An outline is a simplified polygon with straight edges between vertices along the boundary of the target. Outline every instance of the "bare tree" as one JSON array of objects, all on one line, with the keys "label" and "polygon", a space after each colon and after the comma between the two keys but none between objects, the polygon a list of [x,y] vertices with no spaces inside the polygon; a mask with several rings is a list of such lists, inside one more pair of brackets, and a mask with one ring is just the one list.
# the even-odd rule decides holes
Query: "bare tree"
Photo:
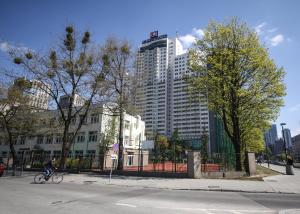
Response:
[{"label": "bare tree", "polygon": [[13,163],[13,169],[18,163],[17,154],[14,146],[17,142],[19,136],[20,136],[20,140],[30,133],[31,134],[34,132],[35,128],[36,117],[33,113],[34,108],[29,105],[28,98],[28,91],[30,88],[30,82],[22,78],[18,78],[9,86],[7,90],[7,94],[0,100],[0,129],[1,127],[0,137],[9,144],[9,150],[12,157]]},{"label": "bare tree", "polygon": [[107,79],[110,87],[111,101],[116,102],[117,104],[116,108],[111,111],[118,115],[119,119],[118,140],[119,144],[118,159],[118,170],[122,170],[124,161],[123,158],[124,153],[123,136],[124,116],[125,112],[132,113],[133,115],[134,111],[133,104],[136,86],[136,82],[133,73],[133,67],[134,63],[130,46],[126,40],[122,42],[110,37],[102,48],[102,63],[109,76]]},{"label": "bare tree", "polygon": [[[21,65],[28,76],[41,82],[42,86],[41,89],[45,91],[51,98],[50,107],[59,110],[62,128],[62,148],[60,166],[62,170],[65,166],[65,161],[77,133],[86,119],[87,114],[94,99],[104,95],[104,85],[108,70],[103,67],[100,59],[95,47],[90,40],[90,33],[87,31],[82,34],[75,31],[72,26],[67,26],[65,30],[65,38],[54,48],[48,51],[48,54],[41,54],[31,51],[13,50],[9,52],[13,58],[15,63]],[[69,134],[71,123],[80,115],[79,123],[75,126],[75,132],[71,135]],[[78,97],[84,98],[84,105],[76,105],[75,102]],[[64,97],[67,101],[66,103],[60,102],[60,97]]]}]

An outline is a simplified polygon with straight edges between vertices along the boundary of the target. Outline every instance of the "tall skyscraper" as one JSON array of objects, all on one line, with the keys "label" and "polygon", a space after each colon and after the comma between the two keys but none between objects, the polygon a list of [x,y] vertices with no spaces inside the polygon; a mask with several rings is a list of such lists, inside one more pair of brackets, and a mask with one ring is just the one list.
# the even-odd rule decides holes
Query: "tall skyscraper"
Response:
[{"label": "tall skyscraper", "polygon": [[[157,31],[150,33],[150,38],[142,42],[137,55],[137,75],[139,79],[139,89],[136,101],[136,105],[142,118],[146,124],[146,131],[148,138],[153,138],[156,133],[164,134],[170,137],[177,128],[180,138],[187,139],[199,139],[204,131],[209,132],[209,119],[207,103],[203,98],[201,104],[198,99],[193,100],[187,90],[187,82],[183,79],[187,76],[196,75],[188,68],[189,53],[185,52],[178,38],[170,38],[166,35],[159,35]],[[199,93],[193,98],[200,98]]]},{"label": "tall skyscraper", "polygon": [[30,93],[27,93],[29,100],[29,105],[36,108],[43,110],[49,109],[48,108],[49,104],[49,100],[50,86],[48,85],[46,85],[41,82],[37,80],[30,80],[31,87],[30,89]]},{"label": "tall skyscraper", "polygon": [[264,137],[265,142],[266,146],[274,146],[276,141],[277,139],[278,141],[277,129],[276,124],[272,124],[271,128],[265,132]]},{"label": "tall skyscraper", "polygon": [[292,146],[292,142],[290,129],[286,128],[284,129],[283,130],[283,136],[286,144],[286,148],[291,148]]}]

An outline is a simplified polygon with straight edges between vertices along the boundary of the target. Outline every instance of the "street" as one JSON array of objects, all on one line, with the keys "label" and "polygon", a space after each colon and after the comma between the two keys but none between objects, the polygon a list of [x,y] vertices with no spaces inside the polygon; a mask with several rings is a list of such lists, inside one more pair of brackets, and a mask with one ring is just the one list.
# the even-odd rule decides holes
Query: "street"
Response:
[{"label": "street", "polygon": [[[179,190],[172,190],[137,187],[129,187],[105,184],[97,185],[92,182],[74,183],[69,181],[65,181],[60,184],[33,184],[33,176],[19,178],[0,178],[0,213],[5,214],[66,213],[86,214],[89,213],[185,213],[283,213],[300,213],[300,194],[251,193],[225,192],[201,191]],[[294,211],[284,212],[288,209],[299,209]]]}]

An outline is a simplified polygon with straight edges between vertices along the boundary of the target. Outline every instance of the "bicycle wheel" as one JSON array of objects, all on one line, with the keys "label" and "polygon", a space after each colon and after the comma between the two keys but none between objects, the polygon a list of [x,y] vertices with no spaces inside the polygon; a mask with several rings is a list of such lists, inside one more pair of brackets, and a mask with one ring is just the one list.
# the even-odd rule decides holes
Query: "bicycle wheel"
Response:
[{"label": "bicycle wheel", "polygon": [[52,181],[53,183],[58,184],[62,182],[63,180],[63,174],[55,172],[52,176]]},{"label": "bicycle wheel", "polygon": [[36,175],[35,174],[34,181],[34,182],[38,184],[45,183],[45,177],[44,173],[40,173]]}]

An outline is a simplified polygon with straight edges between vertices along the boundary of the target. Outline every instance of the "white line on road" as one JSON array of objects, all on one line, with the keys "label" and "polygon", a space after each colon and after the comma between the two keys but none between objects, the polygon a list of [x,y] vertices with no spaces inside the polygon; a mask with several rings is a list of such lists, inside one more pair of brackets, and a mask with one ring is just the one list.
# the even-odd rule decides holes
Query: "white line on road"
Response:
[{"label": "white line on road", "polygon": [[278,213],[274,210],[242,210],[224,209],[214,209],[196,208],[187,208],[181,207],[176,208],[166,207],[154,207],[157,209],[162,209],[175,210],[192,211],[200,211],[208,213],[221,212],[221,211],[226,212],[230,212],[235,214],[250,213],[248,214],[255,213]]},{"label": "white line on road", "polygon": [[137,206],[129,204],[120,203],[116,203],[116,205],[120,206],[124,206],[129,207],[136,208]]}]

